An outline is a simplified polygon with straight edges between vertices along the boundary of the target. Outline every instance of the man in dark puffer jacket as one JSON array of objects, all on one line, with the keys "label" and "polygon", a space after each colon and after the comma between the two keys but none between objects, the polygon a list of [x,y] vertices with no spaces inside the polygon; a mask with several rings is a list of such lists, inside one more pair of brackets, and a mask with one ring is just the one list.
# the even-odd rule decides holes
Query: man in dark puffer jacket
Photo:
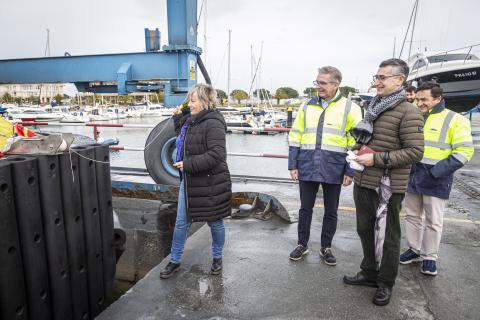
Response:
[{"label": "man in dark puffer jacket", "polygon": [[160,274],[160,278],[169,278],[179,269],[188,230],[192,222],[206,221],[211,228],[213,261],[211,270],[211,274],[219,274],[222,269],[222,256],[225,234],[223,218],[231,214],[231,184],[230,175],[226,161],[226,123],[221,113],[212,107],[216,98],[216,92],[210,85],[197,84],[189,91],[189,110],[176,109],[174,117],[175,128],[178,135],[176,143],[177,149],[177,156],[175,165],[180,171],[180,185],[176,223],[173,237],[170,262]]},{"label": "man in dark puffer jacket", "polygon": [[[374,304],[383,306],[389,303],[398,270],[401,232],[399,215],[407,185],[412,163],[422,159],[424,146],[423,131],[423,117],[417,107],[405,101],[405,92],[402,87],[408,75],[409,69],[405,62],[399,59],[389,59],[381,63],[374,79],[377,90],[377,96],[372,100],[365,113],[365,118],[351,132],[359,144],[367,146],[376,153],[367,153],[357,156],[357,162],[366,167],[362,172],[356,172],[354,179],[354,199],[356,207],[357,221],[357,231],[361,240],[364,256],[360,266],[361,270],[357,275],[344,277],[344,282],[353,285],[361,285],[378,287],[373,299]],[[379,206],[379,195],[377,191],[384,175],[389,182],[387,187],[392,194],[387,203],[386,224],[384,235],[383,254],[380,262],[376,263],[375,242],[376,212]]]}]

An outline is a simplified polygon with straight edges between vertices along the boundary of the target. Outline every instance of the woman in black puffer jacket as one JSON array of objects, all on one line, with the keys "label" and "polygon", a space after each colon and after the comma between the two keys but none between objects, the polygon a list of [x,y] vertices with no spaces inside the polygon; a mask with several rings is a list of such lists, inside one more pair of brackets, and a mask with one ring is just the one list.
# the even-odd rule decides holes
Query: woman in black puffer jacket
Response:
[{"label": "woman in black puffer jacket", "polygon": [[196,84],[188,93],[189,109],[183,110],[179,106],[174,113],[175,130],[178,136],[176,142],[177,150],[175,166],[180,170],[180,185],[176,223],[172,243],[170,262],[160,274],[160,278],[169,278],[179,269],[188,230],[192,222],[206,221],[211,229],[213,261],[211,270],[211,274],[219,274],[222,269],[222,255],[225,238],[225,232],[223,218],[231,214],[231,184],[230,175],[226,161],[226,123],[221,113],[212,107],[216,98],[216,92],[210,85]]}]

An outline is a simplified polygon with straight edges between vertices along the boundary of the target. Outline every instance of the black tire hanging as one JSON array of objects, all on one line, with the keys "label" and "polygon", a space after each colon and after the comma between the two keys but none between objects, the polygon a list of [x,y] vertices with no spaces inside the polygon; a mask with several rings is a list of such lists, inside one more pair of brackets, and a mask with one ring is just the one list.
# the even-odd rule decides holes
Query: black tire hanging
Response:
[{"label": "black tire hanging", "polygon": [[144,158],[147,170],[151,177],[157,184],[174,185],[179,185],[179,177],[178,170],[173,165],[173,156],[176,151],[175,144],[176,135],[175,134],[173,119],[169,118],[159,123],[150,133],[145,143]]}]

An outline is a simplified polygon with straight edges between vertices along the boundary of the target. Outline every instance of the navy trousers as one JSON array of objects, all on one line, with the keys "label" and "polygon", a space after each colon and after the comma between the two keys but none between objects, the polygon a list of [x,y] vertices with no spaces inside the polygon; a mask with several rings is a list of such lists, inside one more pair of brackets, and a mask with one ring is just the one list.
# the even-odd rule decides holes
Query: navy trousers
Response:
[{"label": "navy trousers", "polygon": [[316,197],[320,184],[322,185],[324,204],[324,213],[321,237],[321,247],[330,247],[337,227],[337,213],[339,202],[339,200],[342,184],[332,184],[309,181],[299,181],[301,206],[299,211],[298,234],[298,243],[306,247],[309,240],[313,209]]}]

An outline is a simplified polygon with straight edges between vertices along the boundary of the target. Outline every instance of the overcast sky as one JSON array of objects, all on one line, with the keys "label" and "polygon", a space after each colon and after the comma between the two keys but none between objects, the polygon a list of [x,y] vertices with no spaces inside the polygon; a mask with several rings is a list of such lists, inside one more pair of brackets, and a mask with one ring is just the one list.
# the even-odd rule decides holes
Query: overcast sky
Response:
[{"label": "overcast sky", "polygon": [[[393,55],[394,36],[398,55],[415,0],[365,0],[361,1],[331,0],[207,0],[207,43],[205,60],[211,77],[216,87],[226,90],[227,68],[226,48],[228,39],[228,29],[232,30],[231,73],[231,90],[238,88],[248,90],[250,83],[250,45],[258,59],[262,40],[263,52],[261,74],[262,86],[268,89],[275,89],[281,86],[291,86],[301,93],[316,78],[316,70],[319,66],[330,65],[338,67],[344,75],[343,85],[350,85],[365,90],[380,61]],[[66,50],[72,55],[131,52],[144,52],[144,27],[160,28],[162,45],[167,45],[166,0],[160,0],[0,0],[0,59],[39,57],[44,56],[46,37],[46,27],[50,29],[51,56],[63,55]],[[480,35],[477,29],[480,1],[476,0],[420,0],[413,49],[445,50],[480,43]],[[198,45],[203,48],[204,24],[202,17],[198,32]],[[203,0],[198,0],[198,10]],[[480,46],[474,51],[479,54]]]}]

